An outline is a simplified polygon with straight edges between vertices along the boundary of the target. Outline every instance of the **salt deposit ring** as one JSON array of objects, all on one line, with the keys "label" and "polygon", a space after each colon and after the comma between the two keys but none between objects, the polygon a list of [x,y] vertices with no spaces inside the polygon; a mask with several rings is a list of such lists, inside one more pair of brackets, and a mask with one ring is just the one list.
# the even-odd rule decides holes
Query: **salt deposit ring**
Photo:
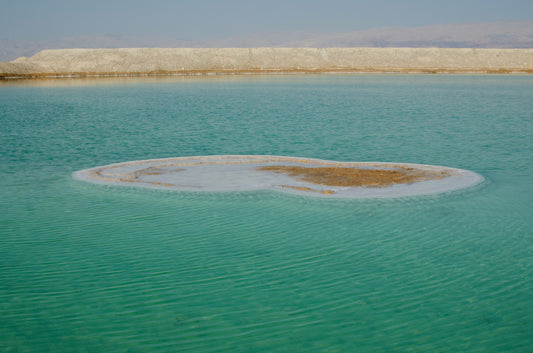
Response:
[{"label": "salt deposit ring", "polygon": [[292,193],[329,197],[365,198],[380,197],[395,197],[442,193],[477,185],[484,179],[479,174],[465,170],[440,166],[400,163],[364,162],[340,162],[315,159],[275,156],[241,155],[219,155],[215,156],[182,157],[133,161],[107,165],[78,171],[73,174],[74,178],[85,181],[102,184],[123,185],[189,191],[237,191],[269,189]]}]

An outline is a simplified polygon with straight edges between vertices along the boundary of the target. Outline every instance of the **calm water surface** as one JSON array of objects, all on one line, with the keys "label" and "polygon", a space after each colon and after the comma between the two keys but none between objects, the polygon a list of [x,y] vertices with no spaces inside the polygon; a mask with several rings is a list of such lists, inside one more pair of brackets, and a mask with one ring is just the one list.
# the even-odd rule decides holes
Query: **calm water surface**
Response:
[{"label": "calm water surface", "polygon": [[[533,76],[448,76],[354,75],[350,76],[269,76],[192,78],[79,80],[0,82],[0,352],[530,352],[533,345]],[[193,193],[93,185],[71,179],[72,171],[128,160],[216,154],[271,154],[348,161],[385,161],[433,164],[472,170],[486,177],[485,183],[472,189],[443,195],[380,200],[335,200],[266,192]]]}]

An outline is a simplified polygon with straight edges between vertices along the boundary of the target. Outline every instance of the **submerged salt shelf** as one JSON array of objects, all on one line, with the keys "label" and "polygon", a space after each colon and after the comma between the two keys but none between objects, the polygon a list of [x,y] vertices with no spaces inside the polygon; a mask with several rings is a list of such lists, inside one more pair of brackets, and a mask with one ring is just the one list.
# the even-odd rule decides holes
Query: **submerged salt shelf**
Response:
[{"label": "submerged salt shelf", "polygon": [[100,184],[123,185],[190,191],[236,191],[269,189],[292,193],[330,197],[370,198],[375,197],[394,197],[441,193],[469,187],[479,183],[484,179],[478,174],[470,171],[440,166],[400,163],[366,162],[340,162],[315,159],[275,156],[221,155],[216,156],[181,157],[133,161],[91,168],[75,172],[73,176],[77,179]]}]

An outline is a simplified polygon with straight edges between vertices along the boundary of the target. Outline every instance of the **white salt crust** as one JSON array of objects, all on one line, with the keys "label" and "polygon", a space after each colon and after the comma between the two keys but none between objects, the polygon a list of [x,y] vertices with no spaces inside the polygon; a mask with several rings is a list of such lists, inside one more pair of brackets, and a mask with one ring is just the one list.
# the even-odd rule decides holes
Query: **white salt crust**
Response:
[{"label": "white salt crust", "polygon": [[[120,185],[186,191],[225,191],[274,190],[290,193],[332,198],[336,197],[353,198],[374,198],[397,197],[444,193],[473,186],[482,182],[483,177],[472,171],[439,166],[403,163],[365,162],[339,162],[316,159],[276,156],[242,155],[217,155],[211,156],[182,157],[133,161],[107,165],[82,170],[72,173],[75,179],[99,184]],[[444,172],[447,176],[440,179],[420,181],[407,184],[399,184],[381,187],[347,187],[323,185],[301,180],[297,177],[270,171],[259,171],[258,167],[280,165],[311,167],[333,167],[379,169],[411,168],[431,172]]]}]

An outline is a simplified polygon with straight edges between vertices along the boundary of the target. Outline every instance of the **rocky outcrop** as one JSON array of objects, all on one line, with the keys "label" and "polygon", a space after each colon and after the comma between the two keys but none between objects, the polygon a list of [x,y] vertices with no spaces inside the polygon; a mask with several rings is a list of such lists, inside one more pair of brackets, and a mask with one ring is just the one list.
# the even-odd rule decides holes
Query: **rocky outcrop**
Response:
[{"label": "rocky outcrop", "polygon": [[323,72],[385,72],[460,73],[533,73],[533,49],[468,49],[426,48],[237,48],[126,48],[122,49],[68,49],[44,50],[29,58],[20,58],[8,63],[0,63],[0,77],[95,76],[219,73],[300,72],[304,73]]}]

